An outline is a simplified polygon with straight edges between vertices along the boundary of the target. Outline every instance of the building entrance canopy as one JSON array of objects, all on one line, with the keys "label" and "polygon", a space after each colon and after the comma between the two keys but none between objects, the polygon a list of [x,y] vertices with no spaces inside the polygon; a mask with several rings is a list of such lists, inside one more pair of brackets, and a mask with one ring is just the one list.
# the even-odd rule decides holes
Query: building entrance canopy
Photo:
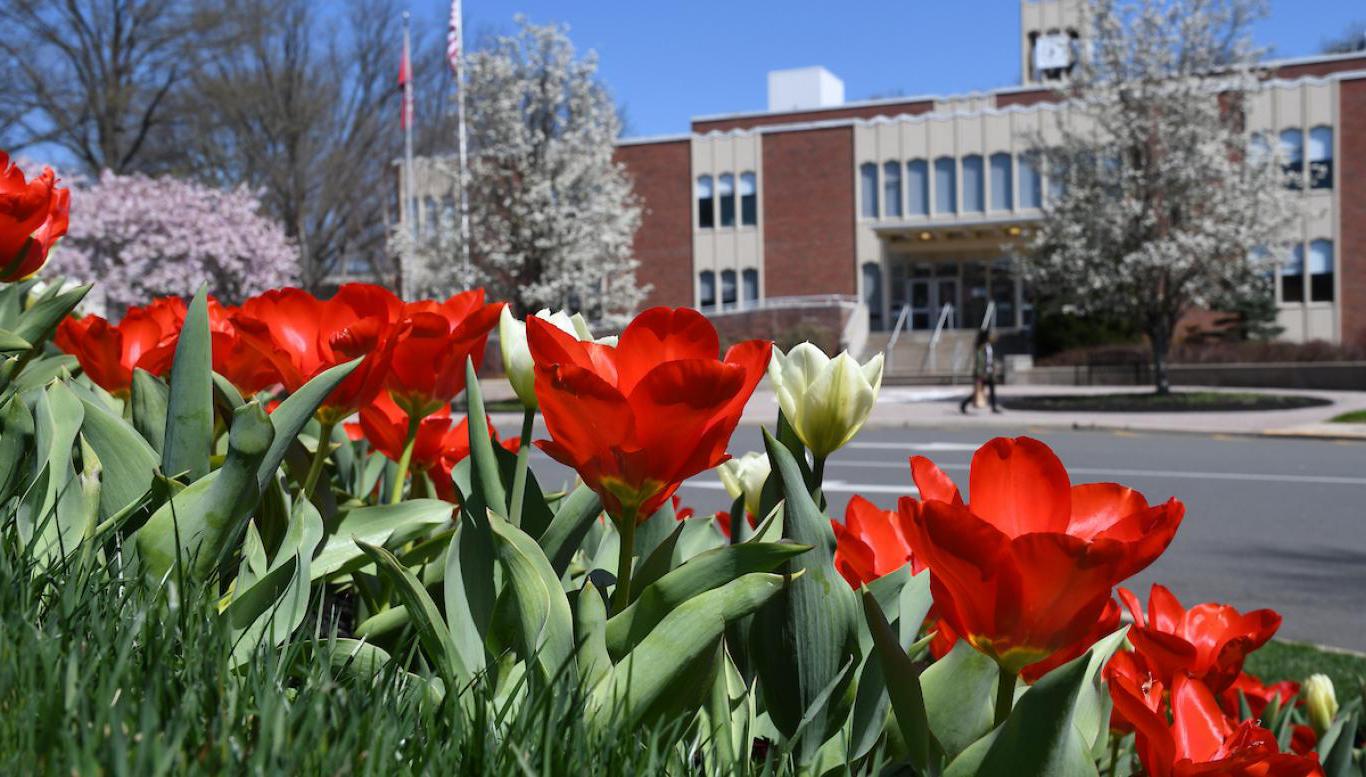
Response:
[{"label": "building entrance canopy", "polygon": [[874,328],[891,328],[900,320],[909,331],[929,331],[940,325],[949,329],[976,329],[985,325],[1009,331],[1031,327],[1033,310],[1012,259],[1026,234],[1027,225],[1018,221],[974,225],[916,225],[879,227],[876,231],[882,247],[882,262],[876,273],[889,281],[876,297],[867,299]]}]

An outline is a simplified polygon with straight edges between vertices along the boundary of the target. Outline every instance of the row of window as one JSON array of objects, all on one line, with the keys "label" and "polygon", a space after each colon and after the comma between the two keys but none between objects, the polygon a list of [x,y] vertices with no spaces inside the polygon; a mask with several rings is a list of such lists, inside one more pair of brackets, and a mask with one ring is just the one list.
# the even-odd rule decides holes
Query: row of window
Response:
[{"label": "row of window", "polygon": [[[737,273],[733,270],[724,270],[720,272],[720,309],[735,308],[740,301],[747,302],[757,301],[759,297],[759,281],[757,269],[744,269],[739,278],[742,287],[737,290]],[[718,307],[716,273],[707,269],[699,274],[699,307],[705,310]]]},{"label": "row of window", "polygon": [[913,159],[903,163],[892,159],[878,165],[871,162],[860,164],[861,215],[865,218],[894,218],[935,214],[980,213],[986,210],[1003,211],[1041,208],[1043,200],[1043,177],[1039,154],[1030,152],[1017,155],[998,151],[985,160],[981,154],[970,154],[960,158],[941,156],[934,159],[932,165],[926,159]]},{"label": "row of window", "polygon": [[[1287,187],[1295,190],[1310,189],[1333,189],[1333,128],[1326,126],[1315,126],[1308,131],[1307,158],[1308,163],[1306,167],[1306,135],[1300,128],[1290,128],[1279,131],[1278,140],[1287,176]],[[1269,152],[1270,146],[1267,138],[1263,133],[1254,132],[1250,140],[1252,157]]]},{"label": "row of window", "polygon": [[1289,259],[1280,269],[1280,301],[1284,303],[1315,302],[1330,302],[1334,300],[1334,269],[1333,240],[1318,239],[1308,242],[1307,250],[1304,243],[1293,244]]},{"label": "row of window", "polygon": [[[737,198],[736,176],[730,173],[723,173],[714,178],[710,175],[699,176],[695,183],[695,194],[698,212],[697,227],[705,229],[719,226],[723,228],[736,226]],[[754,172],[742,172],[738,179],[739,221],[742,226],[752,226],[757,224],[757,181]]]}]

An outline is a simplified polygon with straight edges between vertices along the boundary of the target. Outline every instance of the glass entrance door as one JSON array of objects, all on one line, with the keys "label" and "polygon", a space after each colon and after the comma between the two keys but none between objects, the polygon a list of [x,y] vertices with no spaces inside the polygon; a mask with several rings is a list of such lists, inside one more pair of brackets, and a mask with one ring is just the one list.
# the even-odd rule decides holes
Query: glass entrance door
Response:
[{"label": "glass entrance door", "polygon": [[945,323],[945,328],[957,328],[959,297],[959,280],[955,277],[940,277],[936,278],[909,278],[909,304],[910,308],[909,325],[912,330],[931,330],[935,328],[944,305],[953,306]]}]

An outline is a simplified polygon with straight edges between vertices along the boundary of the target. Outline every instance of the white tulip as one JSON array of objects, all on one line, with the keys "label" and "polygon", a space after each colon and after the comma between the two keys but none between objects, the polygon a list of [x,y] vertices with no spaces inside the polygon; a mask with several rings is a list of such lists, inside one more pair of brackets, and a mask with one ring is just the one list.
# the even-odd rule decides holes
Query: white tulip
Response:
[{"label": "white tulip", "polygon": [[797,345],[786,354],[775,348],[768,372],[783,413],[799,438],[817,458],[824,458],[850,441],[866,421],[876,401],[883,370],[883,356],[880,352],[862,366],[845,351],[832,359],[810,342]]},{"label": "white tulip", "polygon": [[1304,699],[1308,719],[1311,725],[1319,736],[1323,735],[1331,725],[1339,710],[1339,705],[1336,699],[1334,686],[1332,680],[1324,674],[1313,674],[1302,684],[1301,695]]},{"label": "white tulip", "polygon": [[[539,408],[534,389],[533,360],[529,350],[525,323],[514,316],[506,305],[502,310],[498,328],[503,364],[506,377],[514,392],[524,407],[533,410]],[[534,314],[581,341],[592,340],[592,335],[585,319],[578,313],[570,315],[563,311],[552,312],[547,309],[543,309]]]},{"label": "white tulip", "polygon": [[745,510],[750,514],[759,516],[762,489],[770,473],[771,467],[768,457],[763,453],[750,452],[741,457],[727,460],[717,468],[717,473],[725,489],[732,499],[743,498]]}]

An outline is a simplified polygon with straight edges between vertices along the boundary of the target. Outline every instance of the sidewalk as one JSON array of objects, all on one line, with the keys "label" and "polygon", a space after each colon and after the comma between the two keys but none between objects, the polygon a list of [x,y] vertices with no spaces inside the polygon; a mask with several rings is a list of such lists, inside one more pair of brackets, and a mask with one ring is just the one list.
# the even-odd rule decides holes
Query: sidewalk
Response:
[{"label": "sidewalk", "polygon": [[[924,387],[884,386],[867,425],[878,427],[999,427],[1003,425],[1043,428],[1098,429],[1244,435],[1291,436],[1366,441],[1366,423],[1328,423],[1330,419],[1342,413],[1366,409],[1366,392],[1322,391],[1311,390],[1179,387],[1186,390],[1278,393],[1321,397],[1333,401],[1332,405],[1291,410],[1223,412],[1139,413],[1078,413],[1006,410],[998,415],[986,410],[970,410],[967,415],[960,414],[957,403],[971,391],[971,386],[943,386]],[[1147,387],[1000,386],[997,398],[1043,395],[1133,392],[1140,393],[1152,390]],[[778,411],[776,398],[765,378],[747,405],[742,423],[773,425]],[[486,400],[512,399],[513,395],[505,380],[498,378],[480,380]],[[519,413],[492,413],[498,428],[512,435],[520,422]]]},{"label": "sidewalk", "polygon": [[[1270,389],[1265,392],[1321,397],[1332,401],[1333,405],[1289,410],[1225,412],[1130,413],[1018,411],[1005,410],[998,415],[986,410],[970,410],[966,416],[959,412],[959,401],[971,391],[971,386],[884,387],[867,424],[873,427],[998,427],[1003,425],[1052,428],[1108,429],[1216,434],[1297,436],[1366,441],[1366,424],[1328,423],[1330,419],[1342,413],[1366,409],[1366,392],[1354,392]],[[999,386],[998,398],[1044,395],[1133,392],[1151,391],[1146,387]],[[776,417],[777,403],[773,392],[763,382],[747,406],[742,423],[771,425]],[[1264,390],[1182,387],[1177,390],[1255,392]]]}]

